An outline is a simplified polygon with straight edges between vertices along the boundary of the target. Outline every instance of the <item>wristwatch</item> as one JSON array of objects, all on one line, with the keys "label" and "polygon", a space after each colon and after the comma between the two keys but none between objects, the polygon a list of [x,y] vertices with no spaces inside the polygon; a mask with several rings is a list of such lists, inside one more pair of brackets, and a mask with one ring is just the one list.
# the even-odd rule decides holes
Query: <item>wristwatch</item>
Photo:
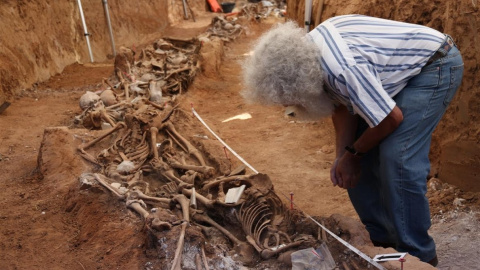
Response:
[{"label": "wristwatch", "polygon": [[353,146],[348,146],[348,144],[345,148],[345,150],[346,150],[352,154],[359,157],[362,157],[365,153],[358,152]]}]

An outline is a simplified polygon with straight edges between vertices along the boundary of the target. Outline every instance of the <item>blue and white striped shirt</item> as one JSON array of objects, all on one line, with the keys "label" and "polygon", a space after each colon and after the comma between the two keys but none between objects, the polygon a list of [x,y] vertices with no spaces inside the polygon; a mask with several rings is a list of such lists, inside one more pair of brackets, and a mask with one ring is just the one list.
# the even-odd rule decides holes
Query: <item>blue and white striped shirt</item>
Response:
[{"label": "blue and white striped shirt", "polygon": [[424,26],[359,15],[346,15],[331,18],[322,23],[306,35],[320,48],[321,53],[319,57],[324,73],[325,90],[336,101],[348,107],[351,113],[360,115],[372,127],[378,125],[391,111],[395,105],[393,97],[405,87],[409,79],[418,74],[431,56],[436,52],[446,39],[445,35],[436,30]]}]

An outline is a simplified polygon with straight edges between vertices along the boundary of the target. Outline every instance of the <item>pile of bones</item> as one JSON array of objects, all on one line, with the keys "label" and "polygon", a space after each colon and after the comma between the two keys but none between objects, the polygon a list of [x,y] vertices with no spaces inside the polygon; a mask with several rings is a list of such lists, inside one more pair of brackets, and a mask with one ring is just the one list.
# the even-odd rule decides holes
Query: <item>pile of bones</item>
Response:
[{"label": "pile of bones", "polygon": [[[178,95],[187,89],[198,69],[198,53],[201,45],[194,40],[190,42],[161,39],[139,52],[139,56],[135,58],[135,52],[128,48],[123,48],[116,58],[114,79],[104,79],[105,89],[94,92],[88,92],[81,97],[80,104],[83,112],[76,117],[76,122],[89,129],[103,129],[102,134],[94,139],[78,146],[78,153],[86,160],[96,165],[96,173],[87,173],[80,176],[80,181],[101,185],[143,218],[148,237],[148,247],[156,250],[157,257],[170,269],[189,269],[188,265],[195,265],[195,269],[209,269],[209,263],[214,265],[217,254],[231,255],[243,265],[252,266],[262,261],[275,260],[282,254],[287,254],[303,248],[319,246],[324,240],[319,233],[301,232],[306,218],[297,211],[286,208],[274,191],[272,183],[266,174],[247,174],[244,166],[233,167],[220,165],[227,164],[228,157],[214,157],[209,153],[202,153],[202,138],[181,135],[176,127],[176,121],[193,116],[179,109]],[[244,188],[235,201],[226,202],[228,191],[240,187]],[[169,254],[168,246],[175,247],[174,254]],[[183,250],[194,250],[187,253]]]}]

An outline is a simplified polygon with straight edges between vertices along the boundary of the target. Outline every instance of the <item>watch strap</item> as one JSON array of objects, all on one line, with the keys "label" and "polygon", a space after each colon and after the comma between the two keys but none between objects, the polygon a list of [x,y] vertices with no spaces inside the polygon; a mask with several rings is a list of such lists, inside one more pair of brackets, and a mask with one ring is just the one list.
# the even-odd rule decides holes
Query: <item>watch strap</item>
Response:
[{"label": "watch strap", "polygon": [[348,144],[345,148],[345,150],[346,150],[352,154],[356,156],[359,156],[360,157],[364,155],[365,153],[358,152],[353,146],[348,146]]}]

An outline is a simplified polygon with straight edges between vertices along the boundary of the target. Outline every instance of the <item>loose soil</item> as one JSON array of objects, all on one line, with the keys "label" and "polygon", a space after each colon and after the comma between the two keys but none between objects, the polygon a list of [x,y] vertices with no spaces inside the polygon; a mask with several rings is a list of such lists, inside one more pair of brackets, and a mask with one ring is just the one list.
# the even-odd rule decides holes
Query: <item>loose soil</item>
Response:
[{"label": "loose soil", "polygon": [[[100,90],[102,78],[113,75],[113,63],[69,66],[60,74],[21,93],[7,110],[0,115],[0,269],[153,269],[145,253],[145,237],[140,217],[126,208],[124,204],[101,189],[81,190],[77,178],[89,168],[72,149],[83,140],[88,140],[98,134],[76,129],[72,131],[74,116],[81,112],[78,103],[80,96],[88,90]],[[187,111],[192,104],[195,109],[215,132],[244,159],[258,171],[271,177],[276,193],[289,206],[288,199],[292,193],[295,207],[312,216],[329,217],[334,214],[359,221],[344,189],[333,187],[329,179],[329,171],[334,155],[334,133],[330,119],[314,122],[303,122],[285,115],[284,108],[245,104],[238,92],[242,89],[240,77],[242,60],[247,56],[252,43],[259,34],[270,26],[270,21],[261,24],[249,24],[247,34],[233,42],[225,43],[223,59],[217,75],[198,75],[193,84],[181,98],[181,107]],[[430,232],[438,244],[439,269],[477,269],[479,261],[480,229],[479,194],[462,191],[435,178],[430,180],[428,195],[430,199],[433,225]],[[420,263],[414,257],[408,257],[403,269],[430,269],[428,265]],[[360,249],[370,256],[382,252],[395,252],[366,245]],[[249,113],[253,118],[243,120],[222,121],[242,113]],[[399,269],[399,262],[388,263],[388,268]],[[213,136],[206,129],[201,135],[207,135],[211,141]],[[359,230],[352,222],[349,227],[352,231]]]}]

